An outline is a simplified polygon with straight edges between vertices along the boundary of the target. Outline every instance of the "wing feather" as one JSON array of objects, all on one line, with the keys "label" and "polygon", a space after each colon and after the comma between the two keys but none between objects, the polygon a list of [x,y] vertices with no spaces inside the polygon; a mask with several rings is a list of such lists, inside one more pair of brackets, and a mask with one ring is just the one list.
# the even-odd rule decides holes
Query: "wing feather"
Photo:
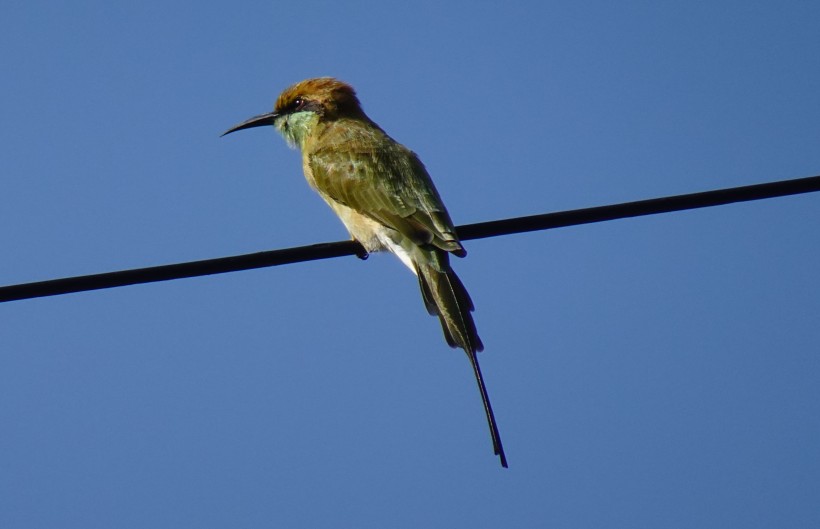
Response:
[{"label": "wing feather", "polygon": [[[335,125],[344,127],[344,131],[328,129],[321,148],[308,153],[307,157],[317,189],[332,199],[400,233],[420,245],[430,244],[460,256],[464,254],[447,211],[426,169],[415,153],[393,140],[378,128],[364,126],[358,122],[349,121]],[[328,141],[332,137],[337,141]]]}]

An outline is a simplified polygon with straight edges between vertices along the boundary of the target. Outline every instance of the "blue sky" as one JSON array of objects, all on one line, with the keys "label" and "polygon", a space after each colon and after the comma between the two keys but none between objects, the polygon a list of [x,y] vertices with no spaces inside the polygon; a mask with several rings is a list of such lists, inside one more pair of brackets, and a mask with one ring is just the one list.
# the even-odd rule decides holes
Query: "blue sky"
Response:
[{"label": "blue sky", "polygon": [[[266,527],[817,527],[820,523],[820,244],[820,195],[795,197],[468,242],[469,257],[453,263],[476,303],[476,320],[487,350],[480,356],[511,467],[503,471],[493,455],[477,392],[464,354],[446,347],[437,322],[426,314],[414,278],[390,255],[335,260],[3,304],[0,316],[0,526],[9,528]],[[303,181],[299,159],[270,128],[219,138],[228,126],[270,109],[279,90],[303,78],[332,74],[355,85],[368,114],[397,139],[420,154],[458,224],[820,174],[819,5],[815,2],[421,2],[326,3],[6,2],[0,11],[0,175],[0,284],[11,284],[345,239],[343,226]]]}]

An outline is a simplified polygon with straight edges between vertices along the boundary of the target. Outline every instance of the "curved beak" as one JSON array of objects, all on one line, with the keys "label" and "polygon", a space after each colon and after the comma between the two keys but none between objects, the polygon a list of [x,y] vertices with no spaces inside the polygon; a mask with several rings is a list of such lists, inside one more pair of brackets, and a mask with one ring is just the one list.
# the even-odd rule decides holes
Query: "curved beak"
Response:
[{"label": "curved beak", "polygon": [[280,115],[274,112],[259,115],[251,118],[231,128],[222,134],[221,136],[223,136],[239,130],[262,126],[273,125],[276,118],[280,116]]}]

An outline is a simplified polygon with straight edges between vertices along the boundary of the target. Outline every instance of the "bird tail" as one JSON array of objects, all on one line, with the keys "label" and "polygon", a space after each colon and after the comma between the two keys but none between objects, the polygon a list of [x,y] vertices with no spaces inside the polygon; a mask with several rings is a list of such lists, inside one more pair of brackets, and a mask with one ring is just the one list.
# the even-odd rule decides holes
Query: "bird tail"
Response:
[{"label": "bird tail", "polygon": [[493,443],[494,453],[499,456],[503,467],[507,468],[507,462],[497,425],[477,358],[477,353],[483,350],[483,344],[479,336],[471,313],[475,308],[466,288],[449,265],[449,255],[444,251],[438,249],[428,250],[424,249],[425,259],[416,259],[415,264],[421,291],[427,311],[432,315],[438,316],[447,342],[451,347],[463,349],[470,360],[481,396]]},{"label": "bird tail", "polygon": [[452,348],[461,348],[469,354],[482,351],[484,347],[479,336],[471,313],[474,309],[473,303],[465,287],[450,266],[448,253],[440,250],[427,251],[425,261],[416,260],[416,267],[421,291],[427,311],[430,315],[438,316],[447,342]]}]

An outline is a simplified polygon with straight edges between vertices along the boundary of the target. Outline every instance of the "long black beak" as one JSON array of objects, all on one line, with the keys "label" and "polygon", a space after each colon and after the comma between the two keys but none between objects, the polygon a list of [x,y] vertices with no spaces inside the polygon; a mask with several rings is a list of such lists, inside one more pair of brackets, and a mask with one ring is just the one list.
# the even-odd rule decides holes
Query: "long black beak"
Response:
[{"label": "long black beak", "polygon": [[274,112],[260,115],[251,118],[231,128],[222,134],[221,136],[223,136],[239,130],[262,126],[273,125],[275,120],[280,115]]}]

